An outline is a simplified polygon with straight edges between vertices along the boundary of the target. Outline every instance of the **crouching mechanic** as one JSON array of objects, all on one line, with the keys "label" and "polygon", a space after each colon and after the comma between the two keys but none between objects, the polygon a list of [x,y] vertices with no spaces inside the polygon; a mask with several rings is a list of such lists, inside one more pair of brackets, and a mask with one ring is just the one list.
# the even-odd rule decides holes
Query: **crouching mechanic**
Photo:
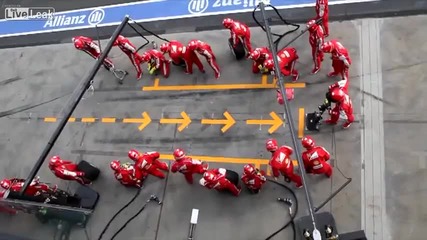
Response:
[{"label": "crouching mechanic", "polygon": [[[291,76],[292,74],[293,80],[294,82],[298,80],[299,76],[298,72],[295,68],[296,61],[297,61],[299,57],[295,48],[289,47],[281,50],[277,53],[277,57],[279,64],[280,72],[285,76]],[[274,62],[272,58],[269,59],[264,62],[264,67],[266,72],[270,72],[271,75],[276,75],[275,72]]]},{"label": "crouching mechanic", "polygon": [[233,42],[233,48],[236,48],[240,41],[240,44],[241,42],[246,51],[248,57],[249,55],[252,51],[250,30],[248,26],[242,23],[235,20],[229,18],[225,18],[223,21],[223,26],[228,29],[230,30],[231,37]]},{"label": "crouching mechanic", "polygon": [[256,168],[251,164],[246,164],[243,168],[243,174],[241,178],[242,181],[246,186],[252,193],[256,194],[260,192],[261,188],[266,181],[265,172]]},{"label": "crouching mechanic", "polygon": [[214,54],[210,45],[206,43],[199,40],[191,40],[188,45],[188,50],[192,52],[198,52],[198,53],[206,58],[206,60],[213,70],[215,75],[215,77],[217,80],[220,76],[220,69],[217,63],[216,58]]},{"label": "crouching mechanic", "polygon": [[179,172],[183,174],[186,180],[189,184],[193,184],[193,174],[202,174],[206,172],[208,168],[208,164],[191,158],[186,156],[186,154],[183,149],[177,148],[173,153],[173,154],[175,161],[173,164],[171,168],[172,173],[174,173]]},{"label": "crouching mechanic", "polygon": [[85,173],[81,171],[78,170],[77,164],[76,164],[71,161],[66,160],[62,160],[59,156],[53,156],[50,160],[48,166],[52,173],[57,177],[64,180],[72,180],[76,181],[81,184],[85,185],[86,184],[91,184],[91,181],[89,179],[85,178]]},{"label": "crouching mechanic", "polygon": [[271,59],[273,55],[267,47],[259,47],[261,48],[257,48],[250,53],[248,58],[252,60],[253,61],[252,68],[252,72],[255,74],[260,72],[264,73],[264,63],[266,60]]},{"label": "crouching mechanic", "polygon": [[135,165],[136,170],[135,175],[138,179],[141,179],[145,172],[152,175],[157,177],[163,179],[165,178],[165,174],[161,171],[159,170],[169,171],[169,167],[168,167],[167,163],[159,161],[160,154],[157,152],[146,152],[142,154],[140,153],[136,150],[132,149],[128,153],[129,158],[134,161],[136,162]]},{"label": "crouching mechanic", "polygon": [[[77,36],[73,38],[72,39],[72,40],[76,49],[80,50],[86,53],[90,56],[95,59],[97,59],[100,57],[101,53],[100,47],[91,38],[83,36]],[[106,57],[103,62],[104,67],[109,71],[113,72],[114,70],[114,65],[112,61],[108,58]]]},{"label": "crouching mechanic", "polygon": [[166,59],[163,54],[160,51],[153,49],[150,50],[142,54],[142,61],[147,63],[148,65],[148,70],[151,75],[156,74],[157,74],[157,70],[160,70],[165,78],[168,78],[170,74],[170,65],[171,61]]},{"label": "crouching mechanic", "polygon": [[[48,185],[39,181],[39,177],[36,177],[30,184],[27,189],[25,193],[26,195],[33,196],[37,196],[43,193],[50,193],[56,191],[57,187],[56,185],[52,188]],[[11,178],[13,179],[4,179],[0,182],[0,186],[6,190],[8,190],[16,192],[20,192],[25,182],[25,179]]]},{"label": "crouching mechanic", "polygon": [[169,55],[171,59],[174,64],[179,66],[183,64],[185,65],[185,73],[190,74],[194,73],[193,72],[193,64],[197,64],[196,65],[202,73],[206,73],[205,72],[203,65],[197,55],[194,51],[189,51],[186,46],[185,46],[181,43],[180,42],[175,40],[171,40],[170,42],[162,44],[160,47],[160,51],[164,53],[169,53]]},{"label": "crouching mechanic", "polygon": [[201,185],[209,189],[215,189],[218,191],[227,191],[231,192],[234,196],[238,197],[241,191],[241,188],[232,183],[231,181],[226,178],[226,174],[227,170],[223,168],[218,168],[220,169],[214,169],[207,171],[203,174],[203,178],[199,181],[200,185]]},{"label": "crouching mechanic", "polygon": [[348,94],[345,93],[341,88],[337,87],[330,89],[328,93],[328,100],[335,104],[334,108],[333,108],[329,111],[330,117],[330,119],[326,120],[325,119],[325,123],[330,124],[336,124],[338,121],[340,117],[341,112],[343,112],[346,118],[346,122],[343,124],[343,128],[345,129],[351,126],[351,125],[354,120],[353,109],[352,102]]},{"label": "crouching mechanic", "polygon": [[137,177],[139,177],[138,179],[136,176],[136,170],[134,164],[130,163],[126,163],[122,164],[119,160],[113,160],[110,164],[111,169],[114,171],[114,175],[117,180],[123,185],[129,187],[133,187],[140,188],[143,186],[142,184],[145,179],[147,175],[148,174],[142,171],[138,172],[143,174],[142,175]]},{"label": "crouching mechanic", "polygon": [[131,43],[129,39],[126,38],[121,35],[120,34],[114,42],[113,46],[118,46],[122,51],[122,52],[126,54],[135,68],[137,72],[137,79],[139,80],[142,76],[143,73],[140,65],[142,62],[142,58],[137,52],[137,50],[135,46]]},{"label": "crouching mechanic", "polygon": [[273,174],[276,181],[280,174],[284,176],[286,183],[291,181],[295,183],[297,188],[301,188],[303,186],[301,177],[294,173],[294,168],[293,163],[290,157],[293,152],[292,148],[288,146],[283,146],[279,147],[276,139],[268,139],[266,142],[266,150],[272,153],[272,156],[269,165],[271,166]]},{"label": "crouching mechanic", "polygon": [[307,150],[302,153],[302,157],[304,164],[305,169],[307,173],[312,174],[325,174],[329,179],[332,175],[332,168],[327,162],[330,158],[329,152],[323,147],[315,145],[315,141],[309,136],[305,136],[301,141],[303,147]]}]

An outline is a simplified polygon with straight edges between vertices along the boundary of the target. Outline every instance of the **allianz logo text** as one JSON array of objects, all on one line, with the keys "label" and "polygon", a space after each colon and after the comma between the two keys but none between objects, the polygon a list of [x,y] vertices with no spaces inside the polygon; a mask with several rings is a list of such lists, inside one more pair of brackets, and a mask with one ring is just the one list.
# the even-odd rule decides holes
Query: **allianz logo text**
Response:
[{"label": "allianz logo text", "polygon": [[76,25],[96,25],[100,23],[104,20],[105,16],[105,11],[102,9],[94,9],[93,11],[88,14],[75,13],[69,14],[60,14],[56,15],[52,18],[46,21],[45,25],[44,23],[44,28],[61,27]]},{"label": "allianz logo text", "polygon": [[[264,2],[266,4],[270,4],[270,0],[190,0],[188,5],[188,9],[189,13],[194,14],[200,14],[206,12],[206,10],[210,7],[210,3],[213,11],[213,12],[218,11],[214,8],[227,8],[227,10],[238,10],[246,8],[255,8],[260,2]],[[232,9],[229,8],[232,7]],[[222,9],[217,9],[220,10]]]}]

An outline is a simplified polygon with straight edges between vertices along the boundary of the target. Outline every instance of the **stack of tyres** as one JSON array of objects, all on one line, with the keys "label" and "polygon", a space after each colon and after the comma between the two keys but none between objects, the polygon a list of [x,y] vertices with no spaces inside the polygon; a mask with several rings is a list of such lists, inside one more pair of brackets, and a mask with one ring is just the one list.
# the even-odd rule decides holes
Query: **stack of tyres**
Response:
[{"label": "stack of tyres", "polygon": [[241,60],[242,59],[246,56],[246,52],[242,42],[240,40],[238,43],[236,47],[234,49],[233,42],[232,38],[229,38],[228,41],[230,49],[233,54],[237,60]]},{"label": "stack of tyres", "polygon": [[91,164],[84,160],[83,160],[78,163],[77,169],[85,173],[85,178],[89,179],[91,181],[95,181],[98,177],[100,173],[100,170]]}]

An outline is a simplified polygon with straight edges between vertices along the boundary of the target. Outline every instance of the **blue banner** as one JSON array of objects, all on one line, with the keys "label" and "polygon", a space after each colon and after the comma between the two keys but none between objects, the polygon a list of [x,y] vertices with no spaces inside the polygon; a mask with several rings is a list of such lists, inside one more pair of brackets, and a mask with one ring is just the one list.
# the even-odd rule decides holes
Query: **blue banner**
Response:
[{"label": "blue banner", "polygon": [[[55,13],[52,18],[45,20],[20,20],[20,21],[8,19],[4,20],[0,20],[0,37],[15,36],[31,34],[63,31],[88,28],[95,26],[112,26],[120,23],[125,15],[138,22],[168,20],[172,19],[187,18],[202,16],[217,15],[238,12],[247,12],[252,11],[259,2],[259,0],[151,0],[153,1],[130,3],[117,5]],[[294,8],[314,5],[315,0],[270,0],[265,2],[269,3],[279,9],[288,8]],[[349,2],[356,2],[351,0],[344,1],[334,0],[330,0],[328,4],[337,4]],[[376,1],[374,0],[363,0],[366,1]]]}]

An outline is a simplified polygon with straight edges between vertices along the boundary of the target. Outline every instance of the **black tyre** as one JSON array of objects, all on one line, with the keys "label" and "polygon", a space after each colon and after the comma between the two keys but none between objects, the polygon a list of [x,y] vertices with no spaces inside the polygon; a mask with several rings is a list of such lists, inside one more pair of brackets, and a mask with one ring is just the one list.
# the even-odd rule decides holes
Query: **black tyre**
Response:
[{"label": "black tyre", "polygon": [[242,43],[240,41],[236,48],[233,48],[233,42],[232,38],[229,38],[228,41],[230,49],[233,54],[237,60],[241,60],[242,59],[246,56],[246,52],[244,47]]},{"label": "black tyre", "polygon": [[237,172],[230,170],[227,169],[226,172],[226,179],[227,179],[236,186],[240,185],[239,184],[239,174]]},{"label": "black tyre", "polygon": [[100,170],[86,161],[85,160],[81,160],[83,161],[80,161],[77,167],[79,171],[81,171],[85,173],[85,178],[91,181],[93,181],[97,179],[100,173]]}]

